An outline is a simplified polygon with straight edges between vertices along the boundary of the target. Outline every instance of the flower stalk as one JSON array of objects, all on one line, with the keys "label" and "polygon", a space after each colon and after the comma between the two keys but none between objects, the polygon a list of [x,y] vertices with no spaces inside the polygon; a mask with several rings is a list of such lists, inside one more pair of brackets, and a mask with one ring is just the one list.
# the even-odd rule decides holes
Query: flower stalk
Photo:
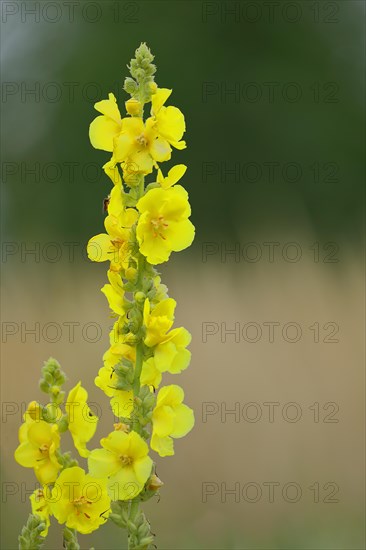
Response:
[{"label": "flower stalk", "polygon": [[[194,413],[184,402],[184,389],[174,384],[160,387],[165,373],[178,374],[189,366],[191,355],[188,348],[192,337],[184,327],[173,328],[176,302],[171,298],[155,267],[169,260],[171,253],[183,250],[192,244],[195,229],[189,218],[191,213],[187,191],[178,183],[185,173],[186,165],[175,165],[164,175],[160,165],[171,160],[173,149],[184,150],[185,118],[178,108],[166,104],[173,90],[158,87],[154,80],[156,71],[153,56],[146,44],[141,44],[129,65],[130,75],[125,79],[124,89],[131,97],[125,102],[126,116],[122,117],[113,94],[94,105],[99,114],[90,125],[89,135],[92,146],[112,154],[103,168],[113,185],[106,202],[105,231],[90,239],[86,250],[91,261],[109,262],[108,281],[101,290],[107,299],[114,324],[109,336],[109,345],[94,382],[108,397],[115,420],[112,431],[100,439],[100,446],[90,449],[90,442],[97,430],[98,418],[88,404],[88,391],[78,382],[66,395],[63,389],[66,377],[57,361],[51,358],[42,369],[41,390],[49,397],[46,406],[34,401],[30,403],[19,432],[19,445],[15,452],[17,463],[32,468],[42,487],[31,495],[32,514],[19,540],[22,548],[39,548],[47,535],[51,517],[64,526],[63,545],[70,550],[78,550],[77,533],[88,534],[110,521],[127,531],[129,550],[145,550],[156,548],[150,526],[140,505],[158,494],[164,483],[157,477],[151,451],[162,457],[174,455],[174,440],[185,436],[194,426]],[[61,451],[61,435],[69,430],[78,455],[87,461],[87,470],[81,468],[72,453]]]}]

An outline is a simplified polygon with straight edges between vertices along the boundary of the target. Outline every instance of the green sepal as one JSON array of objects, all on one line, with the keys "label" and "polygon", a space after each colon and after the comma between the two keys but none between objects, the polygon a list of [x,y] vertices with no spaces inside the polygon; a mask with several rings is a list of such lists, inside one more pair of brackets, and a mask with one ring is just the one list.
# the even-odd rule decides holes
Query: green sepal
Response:
[{"label": "green sepal", "polygon": [[76,530],[65,527],[63,533],[63,547],[67,550],[80,550],[80,546],[77,539],[77,534]]},{"label": "green sepal", "polygon": [[19,550],[37,550],[42,548],[45,538],[41,536],[41,532],[46,528],[46,524],[40,517],[36,515],[30,514],[27,521],[26,525],[22,529],[21,533],[18,538],[19,544]]}]

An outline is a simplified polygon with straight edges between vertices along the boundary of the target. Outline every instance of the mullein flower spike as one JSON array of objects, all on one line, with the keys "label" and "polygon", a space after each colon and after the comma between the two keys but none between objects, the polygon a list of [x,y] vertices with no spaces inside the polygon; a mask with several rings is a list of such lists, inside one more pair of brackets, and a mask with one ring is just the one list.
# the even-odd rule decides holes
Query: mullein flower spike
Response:
[{"label": "mullein flower spike", "polygon": [[[87,390],[78,382],[69,392],[65,403],[65,392],[62,388],[66,378],[57,361],[51,358],[43,367],[40,388],[50,397],[46,406],[34,401],[29,404],[19,434],[20,443],[14,454],[18,464],[32,468],[41,486],[31,496],[32,515],[19,540],[22,548],[31,541],[34,548],[40,548],[53,516],[64,528],[64,545],[68,548],[78,548],[77,533],[87,534],[99,528],[109,519],[128,532],[129,550],[156,548],[149,523],[140,508],[140,503],[153,497],[164,484],[155,473],[155,464],[150,456],[150,448],[162,457],[174,454],[174,439],[184,437],[194,426],[194,412],[183,403],[184,391],[176,384],[161,387],[164,373],[178,374],[189,366],[191,355],[187,348],[192,338],[185,327],[173,327],[176,301],[168,296],[168,291],[154,266],[168,261],[171,253],[183,250],[192,244],[195,230],[189,218],[191,214],[187,191],[179,183],[186,171],[186,165],[178,164],[167,170],[160,165],[171,159],[173,149],[182,150],[187,146],[183,138],[186,129],[184,115],[177,107],[166,105],[173,90],[158,87],[154,80],[156,69],[151,52],[145,44],[140,45],[129,65],[130,75],[125,79],[124,89],[131,97],[125,101],[126,116],[122,116],[113,93],[95,104],[98,115],[90,125],[89,135],[92,146],[112,154],[102,168],[113,184],[104,206],[107,212],[104,222],[105,231],[90,239],[87,248],[88,257],[95,262],[108,262],[107,283],[100,289],[106,298],[114,321],[109,340],[109,345],[95,378],[95,384],[109,397],[112,411],[117,418],[110,433],[100,440],[100,447],[92,449],[89,443],[97,429],[98,418],[89,406]],[[87,458],[88,470],[84,470],[70,454],[61,452],[61,434],[68,430],[80,457]]]}]

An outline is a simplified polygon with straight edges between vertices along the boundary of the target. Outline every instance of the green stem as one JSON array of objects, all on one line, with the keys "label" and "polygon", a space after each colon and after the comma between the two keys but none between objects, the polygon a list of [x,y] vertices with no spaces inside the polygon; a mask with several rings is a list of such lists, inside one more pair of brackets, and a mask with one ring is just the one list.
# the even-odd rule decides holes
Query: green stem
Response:
[{"label": "green stem", "polygon": [[136,354],[135,373],[134,377],[133,388],[134,396],[137,397],[139,393],[140,389],[140,380],[143,362],[143,346],[142,342],[141,342],[137,344],[136,349]]},{"label": "green stem", "polygon": [[140,509],[140,503],[138,499],[131,501],[129,517],[127,522],[128,530],[128,550],[147,550],[153,547],[154,537],[151,532],[149,523],[144,514]]},{"label": "green stem", "polygon": [[137,500],[132,500],[131,502],[129,518],[130,521],[134,522],[139,511],[139,501]]},{"label": "green stem", "polygon": [[144,176],[141,176],[139,184],[139,198],[141,198],[143,196],[144,192],[145,179]]},{"label": "green stem", "polygon": [[[136,357],[134,374],[133,389],[134,397],[138,397],[140,390],[140,379],[141,375],[144,356],[144,349],[143,342],[139,341],[136,345]],[[138,275],[136,285],[137,290],[142,291],[143,287],[143,283],[145,263],[145,258],[139,253],[138,264]],[[140,426],[138,421],[134,421],[134,425],[138,428],[134,431],[138,431],[140,434]]]}]

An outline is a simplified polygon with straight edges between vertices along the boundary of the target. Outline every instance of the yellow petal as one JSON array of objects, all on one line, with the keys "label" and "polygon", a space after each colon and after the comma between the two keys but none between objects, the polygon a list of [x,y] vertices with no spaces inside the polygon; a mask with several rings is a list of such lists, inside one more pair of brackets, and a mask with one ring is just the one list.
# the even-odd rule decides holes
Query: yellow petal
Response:
[{"label": "yellow petal", "polygon": [[154,159],[158,162],[163,162],[169,160],[171,157],[171,152],[172,150],[167,140],[160,137],[153,140],[149,148],[149,151],[153,159]]},{"label": "yellow petal", "polygon": [[106,163],[103,167],[103,168],[105,172],[112,181],[114,185],[120,185],[122,184],[122,180],[118,169],[116,165],[116,161],[112,156],[112,159]]},{"label": "yellow petal", "polygon": [[102,287],[101,291],[106,297],[110,306],[111,310],[119,315],[125,315],[124,304],[124,292],[118,293],[110,284],[106,284]]},{"label": "yellow petal", "polygon": [[167,107],[162,107],[159,112],[157,116],[158,131],[161,136],[170,142],[179,142],[181,139],[186,129],[184,115],[178,108],[171,106]]},{"label": "yellow petal", "polygon": [[184,404],[179,404],[174,410],[175,415],[174,424],[174,428],[171,432],[170,435],[175,438],[179,438],[183,437],[193,428],[194,424],[194,415],[193,410]]},{"label": "yellow petal", "polygon": [[182,403],[184,396],[184,392],[182,388],[177,385],[173,384],[168,386],[164,386],[159,392],[157,398],[157,407],[165,405],[168,405],[174,408]]},{"label": "yellow petal", "polygon": [[129,418],[133,412],[134,406],[133,395],[132,391],[119,390],[115,390],[111,400],[111,405],[113,413],[116,417],[121,418],[119,417]]},{"label": "yellow petal", "polygon": [[118,135],[120,131],[120,126],[113,120],[104,116],[99,116],[94,119],[90,125],[89,130],[89,136],[91,144],[94,148],[104,150],[109,152],[113,152],[113,144],[114,140]]},{"label": "yellow petal", "polygon": [[185,173],[187,169],[187,166],[183,164],[180,164],[175,166],[170,169],[166,178],[163,178],[163,180],[159,182],[159,178],[158,181],[164,189],[168,189],[170,187],[174,185],[182,178]]},{"label": "yellow petal", "polygon": [[171,95],[172,91],[171,89],[159,88],[158,88],[155,94],[153,94],[151,98],[152,106],[152,114],[156,115],[169,97]]},{"label": "yellow petal", "polygon": [[[115,183],[115,184],[110,194],[110,198],[108,206],[108,214],[117,217],[124,211],[123,194],[122,183]],[[119,173],[118,172],[117,168],[114,169]]]},{"label": "yellow petal", "polygon": [[93,261],[100,262],[106,261],[111,259],[113,255],[114,249],[111,243],[111,237],[107,234],[99,234],[89,240],[87,247],[87,252],[89,259]]},{"label": "yellow petal", "polygon": [[173,442],[172,438],[168,436],[166,437],[160,437],[153,433],[151,440],[151,448],[157,452],[161,457],[170,456],[174,455],[174,449]]},{"label": "yellow petal", "polygon": [[117,104],[116,99],[113,93],[108,94],[109,99],[100,101],[95,104],[94,108],[101,113],[114,120],[117,124],[121,124],[121,118],[119,110]]},{"label": "yellow petal", "polygon": [[195,228],[190,220],[185,220],[181,222],[171,222],[165,233],[167,240],[171,250],[178,252],[183,250],[189,247],[192,243],[194,239],[195,233]]},{"label": "yellow petal", "polygon": [[186,148],[186,142],[183,140],[179,141],[179,142],[171,140],[170,143],[173,147],[179,150],[182,150]]},{"label": "yellow petal", "polygon": [[172,407],[165,405],[156,407],[153,414],[153,427],[154,433],[161,437],[165,437],[171,434],[174,428],[175,416]]},{"label": "yellow petal", "polygon": [[97,477],[103,478],[115,474],[120,468],[120,462],[117,454],[111,452],[105,449],[95,449],[90,452],[88,459],[88,468],[91,475]]}]

